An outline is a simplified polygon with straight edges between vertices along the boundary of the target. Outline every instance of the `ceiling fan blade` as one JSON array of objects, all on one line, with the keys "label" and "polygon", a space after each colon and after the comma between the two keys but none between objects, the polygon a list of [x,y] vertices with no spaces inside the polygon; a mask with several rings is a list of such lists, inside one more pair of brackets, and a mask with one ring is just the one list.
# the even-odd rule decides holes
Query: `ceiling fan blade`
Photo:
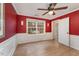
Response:
[{"label": "ceiling fan blade", "polygon": [[50,8],[52,5],[52,3],[50,3],[49,6]]},{"label": "ceiling fan blade", "polygon": [[50,11],[48,11],[43,14],[41,15],[44,15],[48,13]]},{"label": "ceiling fan blade", "polygon": [[65,7],[55,8],[53,9],[56,10],[61,10],[69,8],[66,6]]},{"label": "ceiling fan blade", "polygon": [[47,12],[48,9],[37,8],[39,9],[37,10],[46,10]]},{"label": "ceiling fan blade", "polygon": [[50,3],[49,6],[50,9],[53,4],[53,9],[55,7],[57,3]]},{"label": "ceiling fan blade", "polygon": [[58,3],[52,3],[53,7],[54,8],[57,4]]},{"label": "ceiling fan blade", "polygon": [[50,10],[51,10],[51,6],[53,5],[53,10],[54,8],[55,7],[57,3],[50,3],[48,9],[39,8],[36,10],[47,10],[45,11]]},{"label": "ceiling fan blade", "polygon": [[50,3],[48,9],[49,11],[52,5],[52,3]]}]

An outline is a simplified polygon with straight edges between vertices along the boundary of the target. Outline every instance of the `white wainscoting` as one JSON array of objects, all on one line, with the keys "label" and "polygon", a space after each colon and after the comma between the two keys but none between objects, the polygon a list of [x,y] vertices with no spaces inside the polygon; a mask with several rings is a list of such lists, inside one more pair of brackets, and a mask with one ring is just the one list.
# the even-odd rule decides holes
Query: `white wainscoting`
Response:
[{"label": "white wainscoting", "polygon": [[79,36],[77,35],[70,35],[70,47],[74,48],[75,49],[79,50]]},{"label": "white wainscoting", "polygon": [[14,35],[14,36],[8,39],[1,43],[0,44],[0,56],[12,56],[15,50],[17,45],[16,42],[16,35]]},{"label": "white wainscoting", "polygon": [[[19,33],[8,39],[1,43],[0,44],[0,56],[12,56],[16,48],[17,44],[20,44],[25,43],[38,41],[47,40],[52,40],[53,38],[53,33],[51,31],[50,33],[40,34],[29,34],[23,33]],[[79,50],[79,36],[75,35],[70,35],[70,47],[74,48],[75,49]]]},{"label": "white wainscoting", "polygon": [[25,43],[38,41],[43,40],[49,40],[53,39],[53,33],[51,32],[52,33],[39,34],[29,34],[31,35],[24,33],[20,33],[15,35],[1,43],[0,44],[0,56],[12,56],[16,48],[17,44],[20,44]]},{"label": "white wainscoting", "polygon": [[20,33],[17,34],[17,39],[18,39],[17,43],[20,44],[25,43],[38,41],[45,40],[52,40],[53,38],[53,33],[51,32],[47,33],[41,34],[32,34]]}]

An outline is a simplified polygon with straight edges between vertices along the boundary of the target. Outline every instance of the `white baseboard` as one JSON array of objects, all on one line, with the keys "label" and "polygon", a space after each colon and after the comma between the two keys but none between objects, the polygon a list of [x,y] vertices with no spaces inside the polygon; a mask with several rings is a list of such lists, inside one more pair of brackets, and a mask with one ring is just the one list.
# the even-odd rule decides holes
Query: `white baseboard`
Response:
[{"label": "white baseboard", "polygon": [[49,40],[53,39],[53,35],[52,32],[48,32],[50,33],[38,34],[32,34],[20,33],[17,34],[17,39],[18,39],[17,43],[20,44],[25,43],[38,41],[45,40]]},{"label": "white baseboard", "polygon": [[75,49],[79,50],[79,36],[77,35],[70,35],[70,47],[74,48]]},{"label": "white baseboard", "polygon": [[16,42],[16,35],[15,35],[10,38],[1,43],[0,44],[0,56],[12,56],[15,50],[17,45]]}]

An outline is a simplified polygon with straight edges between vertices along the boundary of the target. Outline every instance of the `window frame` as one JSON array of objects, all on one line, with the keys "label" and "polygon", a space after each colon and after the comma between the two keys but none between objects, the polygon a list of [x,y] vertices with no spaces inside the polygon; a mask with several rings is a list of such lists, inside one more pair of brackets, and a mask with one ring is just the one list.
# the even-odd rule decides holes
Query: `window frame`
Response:
[{"label": "window frame", "polygon": [[39,22],[43,22],[44,24],[44,28],[43,33],[33,33],[36,34],[45,34],[46,33],[45,30],[46,25],[45,27],[45,21],[44,20],[40,20],[28,18],[26,20],[26,33],[29,34],[28,31],[28,27],[29,29],[28,25],[28,21],[29,21],[33,22],[31,21],[36,22],[36,28],[35,26],[37,32],[38,25],[37,27],[37,24]]},{"label": "window frame", "polygon": [[4,7],[5,7],[3,3],[0,3],[1,5],[1,19],[0,17],[1,21],[1,27],[0,34],[0,38],[3,38],[5,35],[5,19],[4,21],[5,17],[4,12],[5,11]]}]

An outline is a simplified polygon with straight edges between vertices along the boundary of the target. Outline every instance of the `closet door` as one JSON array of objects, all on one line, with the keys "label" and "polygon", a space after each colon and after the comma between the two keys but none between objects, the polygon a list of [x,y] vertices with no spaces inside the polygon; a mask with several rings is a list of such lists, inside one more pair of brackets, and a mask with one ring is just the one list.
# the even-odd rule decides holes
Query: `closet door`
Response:
[{"label": "closet door", "polygon": [[58,25],[58,41],[63,44],[67,46],[71,45],[70,44],[69,35],[69,18],[66,18],[59,20]]}]

